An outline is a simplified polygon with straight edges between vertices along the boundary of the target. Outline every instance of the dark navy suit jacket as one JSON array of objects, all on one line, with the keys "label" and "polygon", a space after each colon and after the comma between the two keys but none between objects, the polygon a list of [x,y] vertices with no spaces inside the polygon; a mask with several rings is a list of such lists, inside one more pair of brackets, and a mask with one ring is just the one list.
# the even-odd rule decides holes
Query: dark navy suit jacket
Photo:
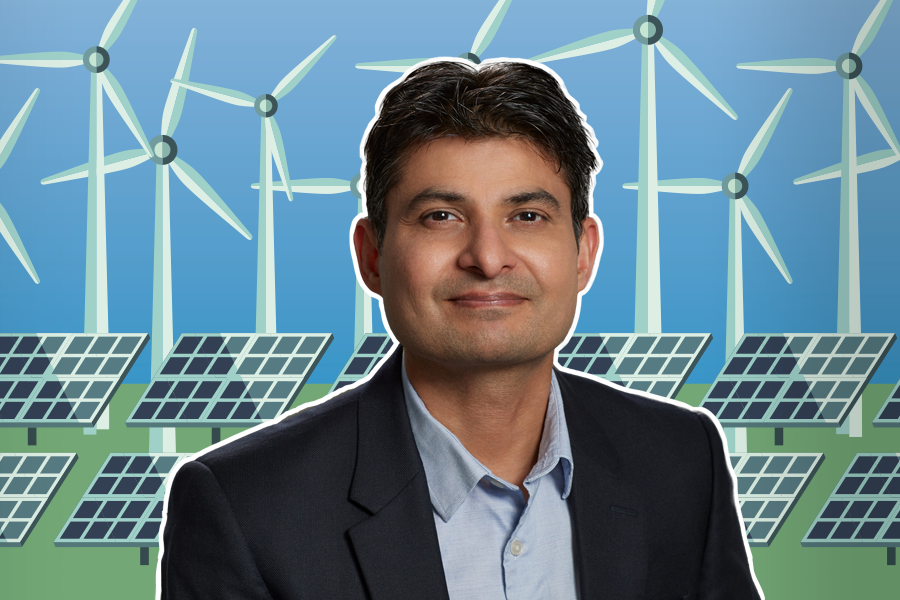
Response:
[{"label": "dark navy suit jacket", "polygon": [[[403,395],[399,348],[366,383],[229,443],[182,465],[172,480],[167,500],[159,583],[162,598],[307,599],[448,599],[447,590],[426,478],[410,426]],[[573,521],[575,563],[581,599],[758,599],[733,493],[733,480],[719,432],[708,414],[640,396],[581,376],[557,371],[573,454],[574,470],[570,502]]]}]

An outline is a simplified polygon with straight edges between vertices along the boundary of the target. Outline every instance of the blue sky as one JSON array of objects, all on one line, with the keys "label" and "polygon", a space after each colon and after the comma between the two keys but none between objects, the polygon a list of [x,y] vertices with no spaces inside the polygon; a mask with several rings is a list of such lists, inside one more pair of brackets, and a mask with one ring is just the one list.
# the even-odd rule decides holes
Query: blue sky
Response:
[{"label": "blue sky", "polygon": [[[748,332],[831,332],[836,328],[839,180],[794,186],[793,179],[841,160],[841,79],[835,74],[811,76],[742,71],[736,63],[799,57],[834,58],[849,50],[876,1],[761,0],[753,3],[669,0],[660,13],[666,37],[691,58],[740,116],[734,122],[661,61],[657,61],[659,178],[704,177],[719,179],[736,169],[747,145],[788,87],[795,91],[765,154],[752,174],[750,195],[768,224],[795,282],[787,284],[746,226],[743,231],[745,328]],[[245,91],[252,96],[271,91],[284,75],[332,34],[338,39],[304,80],[280,103],[278,115],[292,178],[351,177],[359,171],[359,142],[380,91],[394,75],[355,69],[358,62],[466,53],[495,1],[266,2],[264,10],[243,2],[140,1],[111,53],[110,68],[123,87],[148,137],[158,134],[166,94],[191,28],[198,30],[191,80]],[[0,174],[0,200],[14,222],[42,281],[36,286],[6,246],[0,247],[0,332],[82,332],[83,328],[87,180],[41,186],[40,179],[87,161],[89,78],[84,68],[45,69],[0,65],[0,130],[5,129],[36,86],[42,91],[20,138]],[[253,112],[189,92],[175,137],[180,155],[208,181],[255,237],[246,241],[172,177],[172,242],[175,333],[253,331],[255,324],[257,192],[249,186],[258,179],[259,119]],[[594,193],[594,210],[604,225],[606,244],[593,287],[583,298],[578,332],[630,332],[633,326],[637,194],[620,186],[637,178],[640,48],[632,44],[603,53],[548,63],[560,74],[595,130],[604,164]],[[348,193],[330,196],[297,195],[291,204],[282,193],[275,198],[276,271],[279,332],[332,332],[336,338],[309,381],[332,383],[352,350],[354,278],[347,239],[357,200]],[[724,363],[728,203],[722,194],[698,196],[660,194],[660,233],[663,331],[713,333],[714,339],[689,381],[712,382]],[[111,332],[150,332],[155,168],[149,163],[106,177],[109,319]],[[900,216],[897,187],[900,164],[858,177],[863,332],[900,331],[897,226]],[[613,2],[514,0],[485,57],[529,57],[611,29],[629,28],[647,7],[643,1]],[[80,53],[97,43],[119,0],[80,2],[34,0],[0,8],[0,55],[60,50]],[[863,73],[898,132],[900,127],[900,80],[896,77],[898,9],[894,6],[865,56]],[[137,147],[132,136],[107,100],[104,119],[106,154]],[[858,105],[858,154],[887,147]],[[892,350],[872,381],[893,384],[900,376],[900,349]],[[125,379],[133,383],[150,381],[149,346]]]}]

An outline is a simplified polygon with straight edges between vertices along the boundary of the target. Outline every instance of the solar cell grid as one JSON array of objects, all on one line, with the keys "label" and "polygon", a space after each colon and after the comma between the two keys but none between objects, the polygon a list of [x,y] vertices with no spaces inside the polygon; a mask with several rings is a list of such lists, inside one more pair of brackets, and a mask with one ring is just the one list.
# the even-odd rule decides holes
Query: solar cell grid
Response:
[{"label": "solar cell grid", "polygon": [[849,413],[896,338],[895,334],[745,334],[700,404],[715,414],[724,427],[760,426],[764,427],[839,426]]},{"label": "solar cell grid", "polygon": [[177,463],[190,455],[186,454],[163,453],[147,454],[110,454],[53,543],[57,546],[150,547],[158,545],[158,536],[161,522],[165,490],[165,482]]},{"label": "solar cell grid", "polygon": [[558,361],[561,366],[599,376],[629,388],[652,393],[665,397],[672,398],[677,394],[711,340],[712,336],[708,334],[584,334],[575,333],[559,352]]},{"label": "solar cell grid", "polygon": [[93,426],[150,337],[145,334],[0,334],[0,426],[27,427],[68,426],[80,427]]},{"label": "solar cell grid", "polygon": [[729,456],[737,478],[739,503],[749,546],[769,546],[824,459],[824,455],[820,453],[797,454],[749,453],[734,453]]},{"label": "solar cell grid", "polygon": [[890,392],[884,404],[877,414],[873,421],[873,426],[880,427],[900,427],[900,382]]},{"label": "solar cell grid", "polygon": [[390,351],[393,346],[393,342],[387,333],[368,333],[361,339],[353,353],[330,389],[329,393],[355,383],[372,372],[372,371]]},{"label": "solar cell grid", "polygon": [[894,547],[900,545],[900,454],[864,454],[856,454],[801,542],[802,546],[826,546],[849,547],[871,546]]},{"label": "solar cell grid", "polygon": [[289,407],[309,377],[333,339],[332,334],[183,334],[150,383],[126,422],[127,427],[248,427],[276,417]]},{"label": "solar cell grid", "polygon": [[0,454],[0,546],[22,546],[35,525],[77,459],[77,455],[73,453],[39,453],[11,454]]}]

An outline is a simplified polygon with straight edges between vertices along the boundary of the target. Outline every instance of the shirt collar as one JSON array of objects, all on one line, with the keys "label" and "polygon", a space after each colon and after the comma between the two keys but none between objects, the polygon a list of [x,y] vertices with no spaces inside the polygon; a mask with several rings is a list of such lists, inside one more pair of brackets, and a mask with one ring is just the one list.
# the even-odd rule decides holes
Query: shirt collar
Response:
[{"label": "shirt collar", "polygon": [[[415,441],[421,457],[427,478],[432,505],[444,522],[449,521],[481,479],[486,476],[501,482],[491,471],[470,454],[457,437],[431,415],[407,377],[404,358],[401,371],[405,400]],[[525,481],[529,483],[549,473],[560,463],[563,469],[564,483],[563,499],[567,498],[571,490],[573,466],[571,449],[560,392],[555,372],[552,372],[550,393],[539,450],[539,457]],[[507,483],[507,487],[515,487]]]}]

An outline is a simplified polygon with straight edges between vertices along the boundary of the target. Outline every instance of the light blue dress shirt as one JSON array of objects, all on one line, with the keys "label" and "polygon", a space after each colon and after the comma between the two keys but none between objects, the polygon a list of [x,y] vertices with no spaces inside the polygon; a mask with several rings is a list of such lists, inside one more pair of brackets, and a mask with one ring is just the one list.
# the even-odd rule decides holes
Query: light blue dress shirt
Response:
[{"label": "light blue dress shirt", "polygon": [[566,500],[571,489],[573,468],[572,456],[559,387],[554,372],[537,462],[523,482],[529,496],[527,502],[520,488],[496,476],[468,452],[457,437],[432,417],[407,378],[404,361],[402,376],[406,404],[414,436],[424,467],[434,512],[434,517],[449,594],[452,600],[541,599],[563,600],[576,599],[571,518]]}]

